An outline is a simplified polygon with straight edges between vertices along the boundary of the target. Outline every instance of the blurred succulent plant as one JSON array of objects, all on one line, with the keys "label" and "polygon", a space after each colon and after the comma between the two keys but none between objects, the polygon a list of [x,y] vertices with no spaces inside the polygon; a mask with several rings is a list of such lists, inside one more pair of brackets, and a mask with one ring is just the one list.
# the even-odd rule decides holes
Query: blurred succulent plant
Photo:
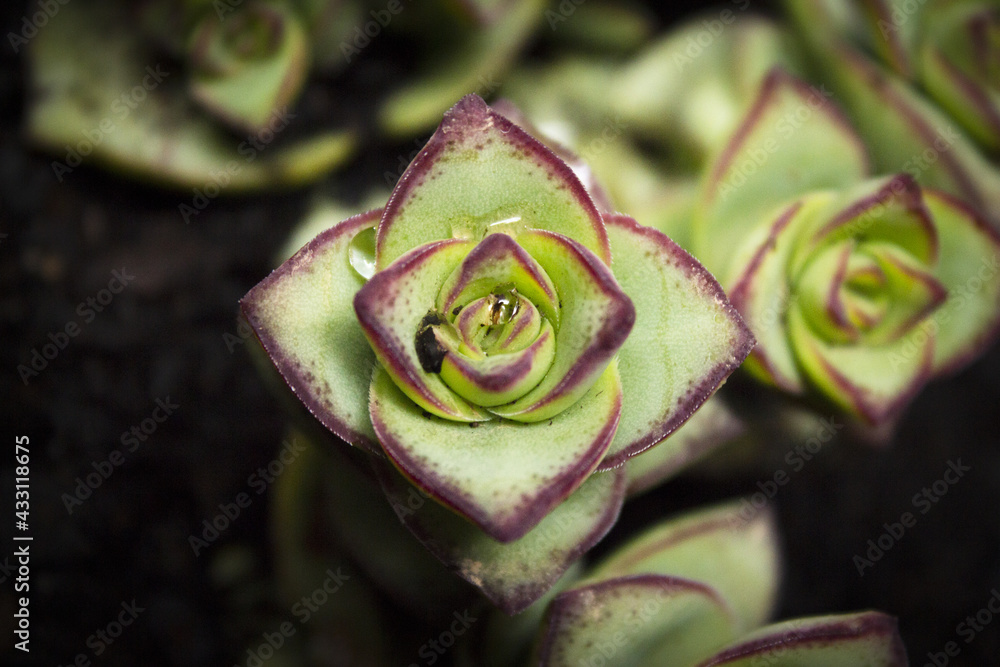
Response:
[{"label": "blurred succulent plant", "polygon": [[[753,341],[712,277],[700,265],[663,235],[624,216],[602,213],[567,163],[474,95],[456,105],[398,183],[385,208],[351,218],[321,234],[246,295],[243,312],[288,385],[329,430],[373,456],[381,485],[395,508],[405,508],[414,494],[434,500],[417,512],[398,511],[403,521],[435,555],[511,613],[530,604],[614,523],[627,486],[621,463],[664,440],[709,396],[748,353]],[[672,455],[678,461],[690,455],[681,448]]]},{"label": "blurred succulent plant", "polygon": [[[688,512],[649,527],[589,567],[573,565],[537,600],[514,617],[483,605],[469,585],[447,574],[396,519],[433,510],[418,491],[387,505],[372,475],[387,466],[357,449],[338,447],[329,434],[308,428],[290,435],[303,451],[277,483],[274,517],[277,570],[289,605],[314,589],[334,567],[349,575],[348,584],[321,609],[308,633],[316,651],[332,652],[330,660],[377,666],[406,663],[413,655],[441,657],[445,650],[459,667],[579,666],[594,665],[705,667],[713,665],[863,665],[896,667],[908,664],[893,618],[874,611],[797,619],[766,626],[776,606],[781,575],[778,532],[771,512],[732,502]],[[393,629],[393,642],[383,640],[395,622],[416,629],[416,639],[435,637],[452,624],[457,609],[474,624],[426,654]],[[565,515],[549,531],[572,530],[572,518]]]},{"label": "blurred succulent plant", "polygon": [[304,26],[290,9],[279,5],[250,4],[228,17],[221,18],[212,14],[203,15],[191,32],[187,56],[192,97],[207,109],[235,126],[254,132],[264,129],[275,112],[295,102],[305,81],[308,55],[308,45]]},{"label": "blurred succulent plant", "polygon": [[[760,379],[791,394],[824,398],[872,426],[889,425],[927,380],[963,365],[993,340],[1000,325],[1000,277],[997,264],[998,238],[975,200],[963,199],[927,172],[945,163],[962,136],[942,129],[927,153],[896,166],[897,176],[872,176],[887,173],[883,138],[857,131],[838,109],[836,91],[807,85],[787,71],[806,71],[779,23],[749,14],[738,17],[730,10],[682,25],[634,60],[616,66],[576,61],[551,66],[546,84],[534,95],[529,76],[514,79],[510,94],[533,110],[532,119],[586,156],[610,208],[627,205],[640,221],[664,231],[699,258],[728,291],[760,342],[745,367]],[[856,112],[879,122],[905,124],[898,108],[868,103]]]},{"label": "blurred succulent plant", "polygon": [[701,172],[741,119],[767,72],[778,65],[795,72],[800,59],[792,41],[777,21],[755,14],[741,14],[739,5],[691,18],[645,46],[631,57],[615,61],[576,54],[547,65],[517,70],[503,90],[547,135],[579,152],[595,173],[614,205],[632,213],[637,219],[664,232],[683,247],[689,249],[690,216]]},{"label": "blurred succulent plant", "polygon": [[[60,10],[29,45],[33,94],[28,123],[28,136],[38,145],[64,157],[52,165],[59,181],[86,159],[166,185],[235,192],[295,185],[316,180],[352,158],[359,134],[368,128],[400,139],[431,128],[454,100],[472,88],[490,94],[542,19],[542,0],[515,0],[499,3],[473,1],[406,4],[401,0],[307,0],[267,1],[147,0],[136,5],[119,0],[99,0],[90,6]],[[369,119],[332,118],[328,110],[319,122],[314,113],[286,136],[286,129],[302,111],[296,105],[311,75],[350,77],[351,65],[383,31],[405,36],[421,47],[420,70],[413,78],[392,87],[381,86],[370,92],[379,113]],[[410,63],[395,63],[390,66],[406,72]]]},{"label": "blurred succulent plant", "polygon": [[923,185],[943,189],[979,209],[996,224],[1000,221],[1000,172],[997,168],[996,152],[1000,146],[1000,11],[995,2],[970,0],[930,0],[923,2],[885,0],[845,3],[828,0],[784,3],[811,55],[870,149],[877,173],[909,172]]},{"label": "blurred succulent plant", "polygon": [[464,664],[495,667],[529,664],[545,667],[612,665],[627,667],[706,667],[718,665],[863,665],[897,667],[908,664],[894,619],[876,611],[799,619],[764,626],[774,607],[780,575],[776,529],[768,512],[745,518],[736,504],[724,504],[680,516],[651,527],[582,574],[562,580],[557,591],[516,618],[494,617],[484,624],[481,635],[469,642]]},{"label": "blurred succulent plant", "polygon": [[814,391],[873,425],[892,420],[927,380],[970,359],[995,337],[1000,321],[1000,237],[974,209],[941,191],[922,188],[907,174],[871,179],[867,148],[823,92],[776,70],[763,84],[757,99],[707,174],[692,221],[694,251],[720,279],[760,342],[745,366],[761,379],[795,395]]},{"label": "blurred succulent plant", "polygon": [[[113,0],[105,0],[87,6],[65,5],[29,46],[33,95],[28,117],[28,135],[35,143],[64,158],[51,164],[59,181],[86,159],[166,185],[206,189],[212,187],[232,192],[280,187],[313,181],[345,161],[353,152],[353,133],[345,130],[319,130],[303,138],[272,142],[298,115],[288,108],[301,87],[306,67],[306,45],[300,22],[283,7],[249,4],[236,10],[240,15],[220,18],[211,3],[161,3],[136,7]],[[195,106],[193,97],[227,120],[229,127],[222,126]],[[181,68],[175,59],[186,60],[186,47],[193,47],[193,61]]]}]

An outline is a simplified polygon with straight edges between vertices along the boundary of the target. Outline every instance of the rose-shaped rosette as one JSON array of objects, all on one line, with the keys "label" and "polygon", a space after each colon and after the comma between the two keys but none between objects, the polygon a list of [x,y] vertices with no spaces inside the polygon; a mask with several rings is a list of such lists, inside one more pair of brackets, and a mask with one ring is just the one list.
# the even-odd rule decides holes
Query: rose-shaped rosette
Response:
[{"label": "rose-shaped rosette", "polygon": [[978,0],[931,0],[923,3],[886,0],[846,3],[823,0],[795,1],[784,3],[819,68],[821,80],[830,84],[870,149],[875,168],[881,173],[908,172],[922,184],[952,193],[983,211],[995,224],[1000,218],[1000,176],[994,156],[1000,145],[1000,20],[1000,12],[995,3]]},{"label": "rose-shaped rosette", "polygon": [[[723,665],[831,666],[860,665],[899,667],[908,664],[895,619],[877,611],[798,619],[766,625],[777,599],[780,571],[778,537],[773,517],[766,511],[747,517],[739,503],[730,503],[685,514],[654,525],[592,567],[584,576],[561,581],[557,591],[514,620],[498,616],[487,620],[481,637],[469,642],[487,657],[473,657],[462,664],[500,667],[527,664],[543,667],[576,667],[580,665],[618,665],[632,667],[703,667]],[[521,656],[531,652],[530,661]]]},{"label": "rose-shaped rosette", "polygon": [[[753,340],[710,273],[663,235],[622,215],[602,214],[572,170],[554,153],[473,95],[457,103],[397,184],[385,209],[350,218],[313,240],[244,297],[243,310],[263,346],[291,388],[322,423],[346,441],[373,454],[380,482],[404,523],[437,556],[510,612],[524,607],[540,594],[614,523],[626,487],[621,463],[660,442],[691,415],[748,353]],[[416,511],[405,511],[414,488],[431,501]]]},{"label": "rose-shaped rosette", "polygon": [[192,97],[213,113],[235,126],[254,132],[264,129],[277,113],[297,98],[305,81],[309,63],[309,47],[304,27],[292,9],[279,4],[251,3],[221,20],[215,12],[205,13],[193,30],[190,39],[188,58],[191,71],[190,84]]},{"label": "rose-shaped rosette", "polygon": [[972,209],[947,194],[920,188],[910,175],[869,178],[865,148],[830,102],[802,83],[777,71],[765,81],[758,99],[707,176],[695,222],[696,249],[722,280],[760,342],[745,366],[757,376],[786,391],[799,394],[815,391],[872,425],[890,421],[928,379],[969,359],[994,337],[1000,313],[1000,277],[997,268],[1000,238]]}]

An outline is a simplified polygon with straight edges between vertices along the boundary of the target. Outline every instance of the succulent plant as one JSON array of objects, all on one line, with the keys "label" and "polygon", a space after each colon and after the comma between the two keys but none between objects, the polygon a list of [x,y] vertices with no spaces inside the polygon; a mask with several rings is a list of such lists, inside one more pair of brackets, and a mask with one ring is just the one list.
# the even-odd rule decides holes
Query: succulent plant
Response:
[{"label": "succulent plant", "polygon": [[780,573],[776,526],[768,511],[745,518],[736,502],[723,504],[693,511],[655,524],[583,572],[560,582],[558,589],[520,616],[512,619],[497,616],[490,619],[472,643],[465,664],[499,667],[528,664],[544,667],[619,665],[623,667],[707,667],[717,665],[869,665],[873,667],[900,667],[908,663],[893,617],[875,611],[797,619],[766,626],[777,598]]},{"label": "succulent plant", "polygon": [[[165,15],[136,20],[133,7],[113,0],[103,0],[86,7],[64,6],[28,46],[33,95],[26,125],[30,140],[60,157],[51,164],[59,182],[86,160],[165,185],[190,188],[212,195],[303,184],[315,180],[350,158],[355,142],[353,132],[343,129],[319,130],[304,138],[274,140],[299,115],[289,108],[292,93],[301,85],[301,29],[293,18],[270,8],[260,10],[262,23],[230,17],[223,23],[209,3],[199,8],[207,12],[197,38],[200,67],[187,82],[188,71],[177,64],[186,15],[172,3],[159,3]],[[222,126],[200,108],[187,93],[190,87],[201,101],[224,115],[229,125]],[[253,44],[259,30],[271,29],[280,44]],[[256,50],[272,46],[285,56],[273,62]],[[162,33],[150,34],[135,25],[157,24]],[[244,61],[226,49],[234,46],[243,53]],[[247,27],[251,35],[234,34]]]},{"label": "succulent plant", "polygon": [[872,425],[890,421],[928,379],[963,364],[994,338],[1000,319],[1000,278],[996,261],[1000,253],[1000,237],[977,211],[949,194],[919,186],[908,173],[871,178],[867,148],[830,100],[818,90],[777,70],[762,85],[759,96],[706,176],[692,222],[695,252],[717,274],[760,342],[745,366],[768,383],[795,394],[818,393]]},{"label": "succulent plant", "polygon": [[1000,25],[1000,12],[995,3],[973,0],[932,0],[924,3],[886,0],[852,3],[813,0],[784,3],[824,80],[828,82],[870,149],[877,173],[908,172],[922,184],[947,191],[980,210],[996,224],[1000,219],[1000,175],[995,157],[1000,133],[997,30]]},{"label": "succulent plant", "polygon": [[539,596],[613,524],[625,493],[624,461],[663,441],[703,403],[749,352],[753,340],[712,276],[664,235],[623,215],[602,213],[565,161],[472,94],[458,102],[397,184],[385,207],[350,218],[318,236],[248,293],[242,302],[243,313],[286,382],[325,427],[372,457],[382,487],[405,524],[431,551],[507,611],[519,611]]},{"label": "succulent plant", "polygon": [[190,33],[188,55],[191,96],[206,108],[235,126],[254,132],[264,129],[275,112],[294,103],[300,93],[306,77],[309,52],[305,26],[290,8],[277,5],[254,3],[223,19],[213,13],[203,14]]}]

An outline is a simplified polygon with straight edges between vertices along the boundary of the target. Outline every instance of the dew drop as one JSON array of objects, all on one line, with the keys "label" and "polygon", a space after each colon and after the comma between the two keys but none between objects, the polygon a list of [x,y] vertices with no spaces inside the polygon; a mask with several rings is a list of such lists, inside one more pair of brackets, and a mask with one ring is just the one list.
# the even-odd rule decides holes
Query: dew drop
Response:
[{"label": "dew drop", "polygon": [[371,227],[363,230],[356,234],[350,243],[348,255],[350,264],[359,275],[366,280],[370,279],[375,273],[376,235],[375,228]]}]

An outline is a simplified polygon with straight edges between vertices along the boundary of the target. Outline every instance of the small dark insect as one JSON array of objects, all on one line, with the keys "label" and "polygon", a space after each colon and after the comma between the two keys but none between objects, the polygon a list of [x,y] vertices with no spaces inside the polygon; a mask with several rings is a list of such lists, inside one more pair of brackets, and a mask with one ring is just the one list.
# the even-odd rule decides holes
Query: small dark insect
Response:
[{"label": "small dark insect", "polygon": [[434,326],[442,324],[443,320],[438,313],[432,310],[423,318],[415,336],[415,346],[418,359],[424,371],[431,373],[440,373],[447,350],[438,341],[434,331]]}]

